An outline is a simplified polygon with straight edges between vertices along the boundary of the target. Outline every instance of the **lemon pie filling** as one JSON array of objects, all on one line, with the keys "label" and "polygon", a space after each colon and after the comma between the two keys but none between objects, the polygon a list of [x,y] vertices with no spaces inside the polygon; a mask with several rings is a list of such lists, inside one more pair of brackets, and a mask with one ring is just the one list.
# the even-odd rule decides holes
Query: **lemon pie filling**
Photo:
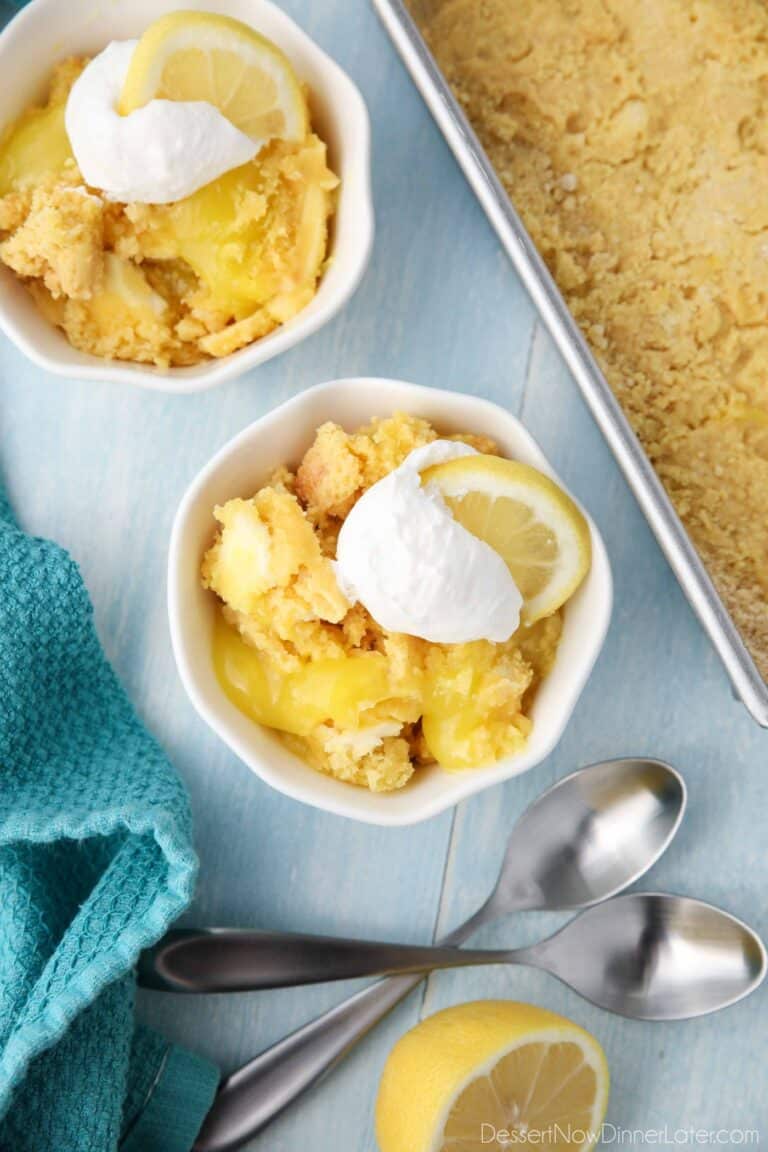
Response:
[{"label": "lemon pie filling", "polygon": [[[23,280],[45,316],[63,331],[74,347],[97,356],[180,367],[229,354],[265,336],[300,312],[313,298],[327,258],[329,223],[334,211],[338,180],[329,167],[325,144],[311,129],[306,98],[282,53],[246,26],[204,13],[175,13],[151,26],[136,48],[129,46],[123,96],[130,110],[122,117],[116,107],[99,108],[92,87],[77,92],[99,60],[69,59],[54,69],[46,104],[28,109],[0,138],[0,260]],[[159,57],[158,92],[152,96],[153,59]],[[78,163],[78,156],[104,186],[89,182]],[[212,34],[211,70],[200,67]],[[211,141],[210,124],[225,128],[223,140]],[[228,169],[226,156],[253,157]],[[169,200],[167,192],[192,187],[188,195]],[[127,46],[112,44],[103,57]],[[199,92],[193,99],[196,62]]]},{"label": "lemon pie filling", "polygon": [[[486,765],[523,750],[532,726],[531,709],[538,686],[553,664],[562,628],[562,605],[580,584],[590,564],[589,528],[580,511],[560,488],[538,471],[495,456],[495,445],[484,437],[454,436],[447,443],[427,421],[399,413],[349,433],[333,423],[322,425],[295,472],[283,467],[253,495],[232,499],[214,510],[218,530],[202,564],[202,583],[219,597],[213,640],[215,672],[226,694],[248,717],[276,731],[289,747],[318,770],[375,792],[399,789],[428,764],[456,772]],[[481,561],[489,544],[511,587],[529,588],[536,610],[528,620],[523,596],[522,623],[498,641],[479,638],[443,644],[388,625],[381,615],[382,600],[368,597],[364,566],[354,565],[358,588],[339,580],[341,542],[347,527],[368,508],[381,514],[381,500],[371,506],[365,497],[392,476],[402,477],[411,459],[424,461],[425,471],[412,482],[436,489],[421,499],[441,502],[438,485],[453,504],[457,533],[474,533],[479,552],[461,548],[441,565],[424,567],[411,528],[401,515],[391,515],[394,534],[404,528],[401,540],[358,533],[356,551],[381,545],[391,555],[390,571],[399,564],[398,595],[428,580],[436,582],[419,604],[407,605],[407,626],[454,627],[462,618],[462,604],[449,602],[472,586],[454,566]],[[490,622],[482,611],[472,614],[478,638]],[[413,511],[415,496],[410,492],[403,508]],[[446,448],[462,449],[458,459],[450,459]],[[439,514],[451,520],[448,506]]]}]

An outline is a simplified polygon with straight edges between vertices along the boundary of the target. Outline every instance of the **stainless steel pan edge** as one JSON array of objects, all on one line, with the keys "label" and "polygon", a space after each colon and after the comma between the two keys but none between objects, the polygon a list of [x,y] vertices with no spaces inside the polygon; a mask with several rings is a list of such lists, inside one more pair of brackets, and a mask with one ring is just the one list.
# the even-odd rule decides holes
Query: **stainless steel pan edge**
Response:
[{"label": "stainless steel pan edge", "polygon": [[768,728],[768,689],[661,483],[610,388],[539,253],[534,246],[475,133],[449,87],[402,0],[372,0],[376,10],[453,153],[478,198],[550,334],[576,380],[587,403],[687,597],[724,664],[736,694],[759,724]]}]

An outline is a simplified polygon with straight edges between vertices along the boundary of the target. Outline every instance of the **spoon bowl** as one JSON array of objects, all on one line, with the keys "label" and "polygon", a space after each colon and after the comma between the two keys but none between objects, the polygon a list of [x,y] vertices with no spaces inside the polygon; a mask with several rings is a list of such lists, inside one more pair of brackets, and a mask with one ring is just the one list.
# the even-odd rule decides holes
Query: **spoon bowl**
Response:
[{"label": "spoon bowl", "polygon": [[665,851],[677,831],[685,811],[687,795],[683,779],[670,765],[655,759],[626,758],[596,763],[559,780],[528,808],[513,828],[495,890],[470,923],[520,910],[566,910],[589,907],[624,890],[649,870]]},{"label": "spoon bowl", "polygon": [[[515,823],[495,891],[479,910],[441,942],[445,945],[458,946],[483,924],[519,910],[572,908],[593,905],[635,882],[665,851],[680,824],[687,800],[683,779],[669,766],[657,760],[623,759],[592,765],[564,778],[541,796]],[[264,1051],[225,1079],[195,1143],[195,1152],[231,1152],[267,1126],[280,1112],[339,1063],[361,1038],[421,982],[420,973],[391,978],[368,987]],[[248,941],[218,938],[214,952],[204,933],[185,943],[170,935],[141,960],[140,973],[150,986],[180,991],[198,991],[252,986],[254,973]],[[321,951],[315,978],[328,979],[339,959],[337,943]],[[285,978],[288,958],[308,977],[306,945],[297,941],[291,957],[281,954],[280,970]],[[187,949],[202,948],[197,960]]]},{"label": "spoon bowl", "polygon": [[760,985],[766,974],[766,950],[760,939],[741,921],[710,904],[676,895],[639,893],[620,897],[584,912],[547,940],[517,953],[518,960],[546,969],[596,1005],[620,1015],[643,1020],[676,1020],[700,1016],[727,1007],[748,995]]},{"label": "spoon bowl", "polygon": [[159,985],[178,991],[255,990],[374,975],[413,975],[438,969],[495,964],[520,964],[546,970],[602,1009],[640,1020],[677,1020],[701,1015],[727,1007],[755,990],[766,974],[766,952],[760,940],[748,927],[724,911],[699,901],[665,894],[629,894],[587,909],[556,933],[534,945],[518,949],[486,951],[443,946],[398,945],[381,942],[249,932],[180,933],[166,951]]},{"label": "spoon bowl", "polygon": [[[686,806],[686,789],[680,774],[659,760],[623,759],[598,763],[575,772],[550,787],[520,816],[511,834],[497,883],[489,899],[470,919],[442,942],[445,946],[459,944],[486,922],[521,910],[558,910],[590,907],[625,889],[646,872],[666,849],[678,828]],[[145,986],[165,991],[188,992],[235,991],[343,979],[364,974],[363,942],[326,940],[301,936],[221,929],[176,929],[139,958],[139,980]],[[387,971],[384,945],[375,944],[368,961],[372,973]]]}]

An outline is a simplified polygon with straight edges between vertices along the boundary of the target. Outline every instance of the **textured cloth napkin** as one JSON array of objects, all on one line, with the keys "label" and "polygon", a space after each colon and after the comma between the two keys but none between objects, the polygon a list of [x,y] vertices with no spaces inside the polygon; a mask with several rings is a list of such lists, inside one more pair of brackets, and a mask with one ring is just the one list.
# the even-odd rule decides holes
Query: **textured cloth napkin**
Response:
[{"label": "textured cloth napkin", "polygon": [[158,939],[190,901],[196,871],[186,794],[162,751],[139,722],[103,654],[93,626],[91,605],[75,562],[53,542],[31,538],[19,529],[0,485],[0,1152],[159,1152],[188,1152],[213,1097],[219,1073],[204,1061],[170,1045],[134,1022],[134,964],[140,950]]}]

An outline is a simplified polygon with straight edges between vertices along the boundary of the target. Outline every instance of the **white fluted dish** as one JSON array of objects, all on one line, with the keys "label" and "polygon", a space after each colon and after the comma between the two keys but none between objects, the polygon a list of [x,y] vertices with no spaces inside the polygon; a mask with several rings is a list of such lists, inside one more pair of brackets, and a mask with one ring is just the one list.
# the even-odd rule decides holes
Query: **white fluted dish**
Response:
[{"label": "white fluted dish", "polygon": [[180,504],[171,535],[168,578],[169,621],[176,663],[185,688],[197,712],[249,768],[277,791],[318,808],[367,823],[389,826],[411,825],[433,816],[473,794],[528,770],[543,761],[558,743],[602,647],[610,619],[612,604],[612,580],[606,549],[594,522],[589,518],[593,555],[590,573],[564,610],[564,627],[554,666],[539,688],[532,707],[533,730],[524,750],[487,767],[450,773],[437,766],[419,769],[404,790],[379,795],[320,774],[286,749],[274,732],[250,720],[228,699],[217,680],[212,659],[212,635],[217,599],[200,584],[200,563],[216,532],[212,508],[232,498],[252,495],[278,465],[298,463],[321,423],[332,419],[350,431],[371,419],[401,411],[427,418],[445,433],[462,431],[493,436],[503,453],[555,475],[541,450],[519,421],[497,404],[472,396],[383,379],[348,379],[314,386],[255,422],[226,444],[195,478]]},{"label": "white fluted dish", "polygon": [[354,82],[271,0],[173,0],[116,0],[98,5],[89,0],[32,0],[0,34],[0,75],[3,79],[0,133],[31,103],[42,98],[54,65],[68,55],[97,54],[111,41],[138,37],[153,20],[180,7],[226,14],[248,23],[282,48],[309,89],[313,124],[328,145],[330,164],[341,179],[338,205],[330,234],[330,263],[310,304],[282,327],[230,356],[189,367],[161,368],[97,357],[72,348],[63,333],[44,318],[17,277],[6,267],[0,267],[0,328],[30,360],[49,372],[69,377],[109,381],[174,393],[192,393],[205,390],[240,376],[307,338],[337,314],[357,288],[369,259],[374,233],[370,172],[370,124],[365,102]]}]

